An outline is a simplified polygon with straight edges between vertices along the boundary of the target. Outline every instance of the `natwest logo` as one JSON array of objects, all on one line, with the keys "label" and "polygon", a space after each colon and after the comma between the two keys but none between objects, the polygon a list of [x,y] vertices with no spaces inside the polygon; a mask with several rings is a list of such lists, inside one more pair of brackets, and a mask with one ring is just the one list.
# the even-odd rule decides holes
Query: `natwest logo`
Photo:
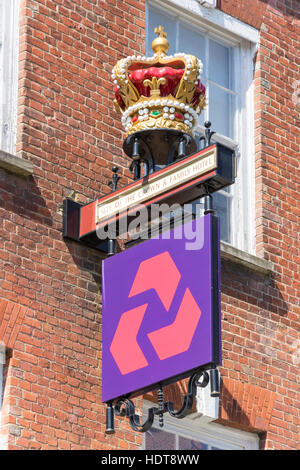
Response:
[{"label": "natwest logo", "polygon": [[[154,349],[161,361],[181,353],[189,348],[201,315],[201,311],[188,287],[187,286],[174,320],[168,325],[148,333],[147,335]],[[167,251],[141,262],[130,291],[129,298],[152,289],[152,295],[157,295],[167,312],[169,311],[179,283],[181,275],[169,252]],[[151,315],[153,303],[141,305],[123,313],[118,324],[110,349],[122,375],[126,374],[147,366],[149,364],[137,340],[137,336],[145,314]]]}]

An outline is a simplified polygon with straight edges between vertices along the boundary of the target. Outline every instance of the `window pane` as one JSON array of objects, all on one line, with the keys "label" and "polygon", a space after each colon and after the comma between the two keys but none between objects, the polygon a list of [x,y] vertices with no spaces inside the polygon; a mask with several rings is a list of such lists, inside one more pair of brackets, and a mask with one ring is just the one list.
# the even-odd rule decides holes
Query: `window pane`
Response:
[{"label": "window pane", "polygon": [[194,439],[185,438],[181,436],[179,436],[179,439],[178,450],[208,450],[208,446],[205,444],[201,442],[193,440]]},{"label": "window pane", "polygon": [[[198,58],[202,60],[203,64],[205,59],[205,44],[204,37],[180,23],[179,30],[179,44],[177,52],[180,52],[194,55]],[[205,75],[205,69],[202,74]]]},{"label": "window pane", "polygon": [[212,124],[212,130],[225,136],[232,138],[232,133],[231,112],[231,108],[232,96],[228,93],[218,87],[211,84],[209,88],[209,119]]},{"label": "window pane", "polygon": [[148,450],[175,450],[175,435],[169,432],[163,431],[159,429],[153,428],[149,431],[145,433],[145,448]]},{"label": "window pane", "polygon": [[148,33],[147,49],[146,54],[151,56],[153,53],[151,45],[153,40],[157,37],[154,32],[155,28],[161,25],[163,26],[165,31],[168,35],[167,37],[170,45],[170,48],[167,55],[173,55],[176,51],[175,52],[176,42],[176,24],[174,19],[159,12],[151,9],[149,12]]},{"label": "window pane", "polygon": [[209,68],[209,78],[215,82],[227,88],[230,88],[230,84],[229,55],[229,48],[218,43],[210,39],[209,46],[209,57],[210,61]]}]

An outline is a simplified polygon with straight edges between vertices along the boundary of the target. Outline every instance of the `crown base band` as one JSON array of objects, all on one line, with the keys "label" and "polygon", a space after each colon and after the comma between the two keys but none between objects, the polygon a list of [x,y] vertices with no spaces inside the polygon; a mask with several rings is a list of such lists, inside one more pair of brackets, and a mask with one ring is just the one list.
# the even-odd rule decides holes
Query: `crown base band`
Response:
[{"label": "crown base band", "polygon": [[167,131],[170,130],[179,131],[189,135],[193,138],[193,129],[188,125],[183,122],[175,121],[167,118],[163,118],[153,119],[150,118],[144,121],[139,121],[135,123],[127,133],[126,138],[136,132],[150,130],[159,129]]},{"label": "crown base band", "polygon": [[130,158],[136,158],[133,154],[134,150],[134,142],[137,138],[139,145],[139,158],[141,161],[148,162],[152,169],[156,165],[164,165],[169,164],[181,157],[179,154],[179,143],[183,138],[185,142],[185,156],[197,152],[197,144],[190,132],[187,132],[185,128],[170,129],[162,128],[145,128],[132,133],[125,139],[123,146],[124,151]]}]

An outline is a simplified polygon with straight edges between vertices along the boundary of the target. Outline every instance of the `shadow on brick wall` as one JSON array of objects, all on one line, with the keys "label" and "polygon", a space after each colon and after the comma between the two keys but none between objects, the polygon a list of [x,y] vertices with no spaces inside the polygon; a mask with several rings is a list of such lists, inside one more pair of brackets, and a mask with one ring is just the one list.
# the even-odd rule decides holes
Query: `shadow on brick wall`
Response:
[{"label": "shadow on brick wall", "polygon": [[272,273],[268,275],[250,270],[243,266],[229,261],[222,260],[221,273],[221,293],[230,298],[229,302],[232,306],[240,311],[246,310],[250,313],[271,312],[283,317],[288,315],[288,306],[282,295],[281,291],[277,285],[275,277]]},{"label": "shadow on brick wall", "polygon": [[289,2],[282,0],[253,0],[250,2],[247,0],[218,0],[217,8],[226,13],[258,29],[260,29],[264,20],[265,16],[268,16],[268,8],[276,9],[281,15],[288,17],[287,23],[289,21],[289,17],[300,18],[300,9],[298,0],[292,0]]},{"label": "shadow on brick wall", "polygon": [[[53,226],[53,221],[50,209],[54,206],[53,195],[50,190],[45,190],[45,194],[43,196],[33,176],[30,176],[26,179],[9,173],[3,170],[0,170],[0,207],[21,217],[37,223],[51,227]],[[24,225],[21,220],[16,220],[20,225]]]},{"label": "shadow on brick wall", "polygon": [[[89,287],[95,292],[98,291],[101,293],[102,289],[102,262],[108,257],[107,253],[101,251],[79,242],[62,237],[63,242],[65,243],[68,250],[72,258],[74,263],[77,267],[83,273],[90,274],[92,278],[94,282],[94,289],[91,284]],[[116,254],[122,251],[121,245],[117,241],[116,248]],[[91,281],[91,277],[89,276],[90,281]],[[99,239],[99,244],[101,241]]]},{"label": "shadow on brick wall", "polygon": [[260,437],[260,448],[264,448],[266,433],[268,430],[273,411],[274,406],[277,396],[274,392],[251,383],[245,383],[225,377],[221,381],[221,388],[220,401],[219,418],[217,422],[244,430],[249,432],[256,432]]}]

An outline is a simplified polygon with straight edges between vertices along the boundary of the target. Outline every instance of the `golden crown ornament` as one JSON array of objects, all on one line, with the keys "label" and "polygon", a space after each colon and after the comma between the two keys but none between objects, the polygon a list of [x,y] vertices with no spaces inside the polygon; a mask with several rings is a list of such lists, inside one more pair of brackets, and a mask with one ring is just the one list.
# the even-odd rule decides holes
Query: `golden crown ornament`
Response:
[{"label": "golden crown ornament", "polygon": [[154,31],[157,36],[152,43],[152,48],[154,53],[153,57],[137,56],[130,56],[118,61],[112,72],[114,83],[115,98],[114,103],[116,110],[122,114],[122,121],[126,134],[126,139],[124,143],[124,151],[131,157],[135,158],[134,137],[139,140],[140,148],[138,156],[145,160],[154,160],[153,152],[155,148],[155,163],[166,164],[180,156],[180,151],[173,149],[170,156],[170,149],[177,141],[178,147],[184,136],[189,152],[196,150],[193,134],[200,114],[205,105],[205,88],[199,79],[202,72],[202,62],[193,55],[177,53],[172,56],[167,56],[169,45],[167,34],[162,26],[158,26]]}]

